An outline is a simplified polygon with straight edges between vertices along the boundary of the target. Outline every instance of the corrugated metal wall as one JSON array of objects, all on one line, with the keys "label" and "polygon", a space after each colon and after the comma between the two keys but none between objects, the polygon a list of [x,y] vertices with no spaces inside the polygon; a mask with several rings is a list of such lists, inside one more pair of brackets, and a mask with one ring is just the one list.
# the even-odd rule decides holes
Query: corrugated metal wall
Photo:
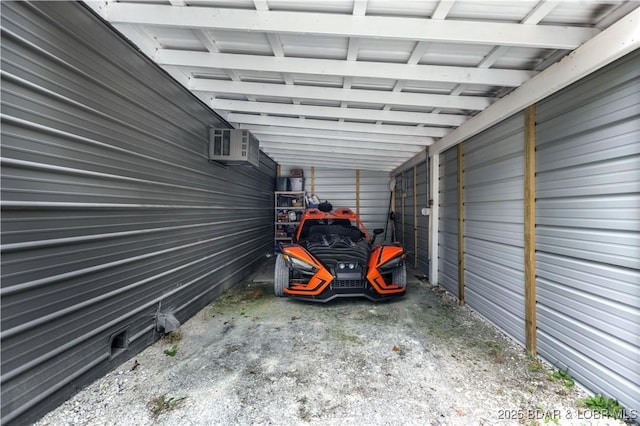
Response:
[{"label": "corrugated metal wall", "polygon": [[372,234],[374,228],[385,228],[390,195],[389,184],[389,173],[385,171],[378,171],[360,170],[359,175],[359,191],[356,190],[357,175],[355,169],[344,169],[314,168],[314,172],[309,168],[287,165],[281,165],[281,176],[289,176],[291,169],[302,169],[304,174],[304,190],[311,195],[313,185],[316,196],[322,201],[328,200],[335,208],[342,207],[350,208],[356,213],[358,205],[357,199],[359,195],[359,204],[360,218]]},{"label": "corrugated metal wall", "polygon": [[469,306],[491,321],[517,341],[524,343],[524,242],[523,233],[524,179],[523,167],[524,163],[524,115],[519,113],[463,143],[464,205],[464,245],[465,301]]},{"label": "corrugated metal wall", "polygon": [[263,155],[260,170],[251,167],[225,168],[207,161],[207,126],[224,125],[217,116],[137,52],[77,2],[2,2],[2,316],[1,345],[2,423],[26,424],[55,406],[83,386],[144,348],[159,336],[154,330],[156,312],[170,312],[183,322],[213,299],[220,291],[244,278],[273,246],[273,198],[276,164]]},{"label": "corrugated metal wall", "polygon": [[426,160],[413,167],[409,168],[395,175],[397,184],[395,188],[395,192],[396,234],[407,254],[407,260],[419,273],[427,275],[429,270],[428,261],[428,216],[422,216],[422,208],[427,207],[427,171]]},{"label": "corrugated metal wall", "polygon": [[453,294],[459,297],[458,284],[458,183],[457,147],[453,147],[440,154],[438,191],[439,191],[438,256],[438,284]]},{"label": "corrugated metal wall", "polygon": [[640,54],[636,52],[540,103],[537,108],[536,203],[538,349],[541,355],[559,368],[568,369],[570,374],[593,391],[616,398],[629,409],[640,410],[640,189]]},{"label": "corrugated metal wall", "polygon": [[417,260],[416,269],[421,273],[425,275],[429,275],[429,255],[428,251],[429,237],[429,225],[428,216],[422,216],[422,209],[428,207],[428,170],[426,162],[422,162],[416,166],[417,176],[417,190],[415,195],[416,199],[417,237]]},{"label": "corrugated metal wall", "polygon": [[401,177],[402,186],[402,190],[397,199],[400,203],[398,210],[396,210],[397,217],[397,221],[400,227],[399,239],[406,253],[406,257],[408,262],[415,267],[416,242],[414,236],[414,182],[418,182],[414,177],[414,169],[411,168],[402,173]]},{"label": "corrugated metal wall", "polygon": [[[385,229],[391,194],[389,186],[390,177],[387,171],[382,172],[366,170],[360,171],[360,188],[359,192],[360,200],[360,216],[365,225],[370,232],[377,228]],[[378,241],[382,241],[383,235],[378,237]]]}]

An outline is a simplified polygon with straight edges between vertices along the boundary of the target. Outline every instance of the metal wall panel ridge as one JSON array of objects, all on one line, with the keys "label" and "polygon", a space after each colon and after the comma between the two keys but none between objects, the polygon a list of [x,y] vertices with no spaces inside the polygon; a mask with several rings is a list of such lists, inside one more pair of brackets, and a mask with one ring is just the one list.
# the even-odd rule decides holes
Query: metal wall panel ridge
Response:
[{"label": "metal wall panel ridge", "polygon": [[1,137],[2,184],[1,393],[2,424],[25,424],[38,418],[87,384],[159,338],[155,322],[157,312],[170,313],[184,322],[224,289],[242,280],[272,247],[273,204],[276,164],[263,154],[260,167],[225,168],[207,161],[208,125],[229,126],[131,46],[78,2],[1,2],[2,70]]},{"label": "metal wall panel ridge", "polygon": [[538,346],[540,355],[561,369],[566,369],[580,383],[592,391],[617,399],[629,410],[640,410],[640,271],[640,52],[636,51],[540,103],[537,108],[536,190],[537,292]]},{"label": "metal wall panel ridge", "polygon": [[457,157],[457,147],[453,147],[440,154],[439,177],[438,189],[439,193],[439,198],[438,251],[438,284],[455,296],[459,296],[458,281],[458,191],[457,176],[458,172]]},{"label": "metal wall panel ridge", "polygon": [[523,232],[524,180],[524,114],[516,114],[464,143],[463,147],[464,181],[464,232],[465,300],[468,305],[520,343],[524,343],[524,243]]}]

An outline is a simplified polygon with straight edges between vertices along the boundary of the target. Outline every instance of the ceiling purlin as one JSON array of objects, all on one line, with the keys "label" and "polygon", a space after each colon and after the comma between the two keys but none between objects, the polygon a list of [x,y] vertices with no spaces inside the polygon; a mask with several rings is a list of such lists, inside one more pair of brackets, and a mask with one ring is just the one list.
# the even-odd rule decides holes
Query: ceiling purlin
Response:
[{"label": "ceiling purlin", "polygon": [[[171,5],[129,2],[110,2],[100,7],[100,13],[182,84],[237,127],[249,129],[257,135],[264,151],[283,164],[315,165],[319,162],[336,167],[360,168],[364,170],[392,170],[434,142],[438,150],[452,143],[454,129],[480,128],[483,124],[470,125],[484,109],[503,111],[506,107],[489,107],[502,102],[498,98],[536,77],[555,61],[600,33],[599,28],[564,23],[539,25],[561,2],[557,0],[539,0],[518,23],[490,19],[479,20],[476,15],[465,17],[465,3],[454,0],[440,0],[429,14],[413,11],[402,16],[371,14],[369,0],[354,0],[350,9],[330,12],[320,4],[316,13],[310,1],[304,11],[271,10],[268,0],[253,0],[254,9],[217,8],[189,4],[188,0],[170,0]],[[153,33],[168,34],[172,28],[188,29],[207,51],[185,50],[184,39],[172,46],[171,39]],[[229,80],[204,78],[207,70]],[[622,4],[611,7],[613,11],[630,12]]]}]

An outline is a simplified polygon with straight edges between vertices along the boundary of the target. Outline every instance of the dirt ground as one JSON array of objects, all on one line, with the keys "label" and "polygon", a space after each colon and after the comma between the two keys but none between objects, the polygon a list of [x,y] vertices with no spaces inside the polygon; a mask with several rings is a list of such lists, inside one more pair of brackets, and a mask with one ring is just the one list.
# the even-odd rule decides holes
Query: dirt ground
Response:
[{"label": "dirt ground", "polygon": [[578,404],[587,394],[563,380],[550,380],[551,368],[525,355],[524,350],[443,291],[418,278],[410,269],[406,297],[387,303],[374,303],[364,299],[345,299],[326,304],[306,303],[274,296],[272,284],[273,257],[252,279],[231,289],[180,327],[178,332],[161,340],[84,390],[39,421],[37,425],[295,425],[299,424],[360,425],[622,424],[611,420],[593,420]]}]

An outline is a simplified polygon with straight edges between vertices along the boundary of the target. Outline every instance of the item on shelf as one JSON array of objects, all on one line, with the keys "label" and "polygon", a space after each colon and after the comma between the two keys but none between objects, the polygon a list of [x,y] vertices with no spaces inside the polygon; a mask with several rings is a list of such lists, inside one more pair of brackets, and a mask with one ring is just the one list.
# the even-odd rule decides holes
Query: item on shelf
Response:
[{"label": "item on shelf", "polygon": [[316,208],[319,206],[320,202],[318,198],[315,194],[310,195],[312,196],[305,196],[307,205],[307,207],[312,208]]},{"label": "item on shelf", "polygon": [[319,210],[323,212],[330,212],[333,208],[332,204],[330,202],[326,201],[320,203],[318,207]]},{"label": "item on shelf", "polygon": [[304,186],[304,178],[300,177],[295,178],[290,176],[289,180],[291,191],[302,191],[302,190]]},{"label": "item on shelf", "polygon": [[277,207],[291,207],[292,199],[292,198],[287,196],[281,195],[279,195],[277,199]]},{"label": "item on shelf", "polygon": [[301,169],[291,169],[290,172],[290,177],[296,178],[300,178],[304,176],[303,174],[303,170]]},{"label": "item on shelf", "polygon": [[276,191],[274,194],[275,207],[274,212],[275,225],[274,232],[274,237],[277,244],[285,243],[293,241],[296,228],[301,219],[303,211],[306,206],[306,200],[305,193],[301,191]]},{"label": "item on shelf", "polygon": [[289,187],[289,181],[288,177],[279,177],[281,176],[277,177],[276,186],[277,191],[287,191]]}]

